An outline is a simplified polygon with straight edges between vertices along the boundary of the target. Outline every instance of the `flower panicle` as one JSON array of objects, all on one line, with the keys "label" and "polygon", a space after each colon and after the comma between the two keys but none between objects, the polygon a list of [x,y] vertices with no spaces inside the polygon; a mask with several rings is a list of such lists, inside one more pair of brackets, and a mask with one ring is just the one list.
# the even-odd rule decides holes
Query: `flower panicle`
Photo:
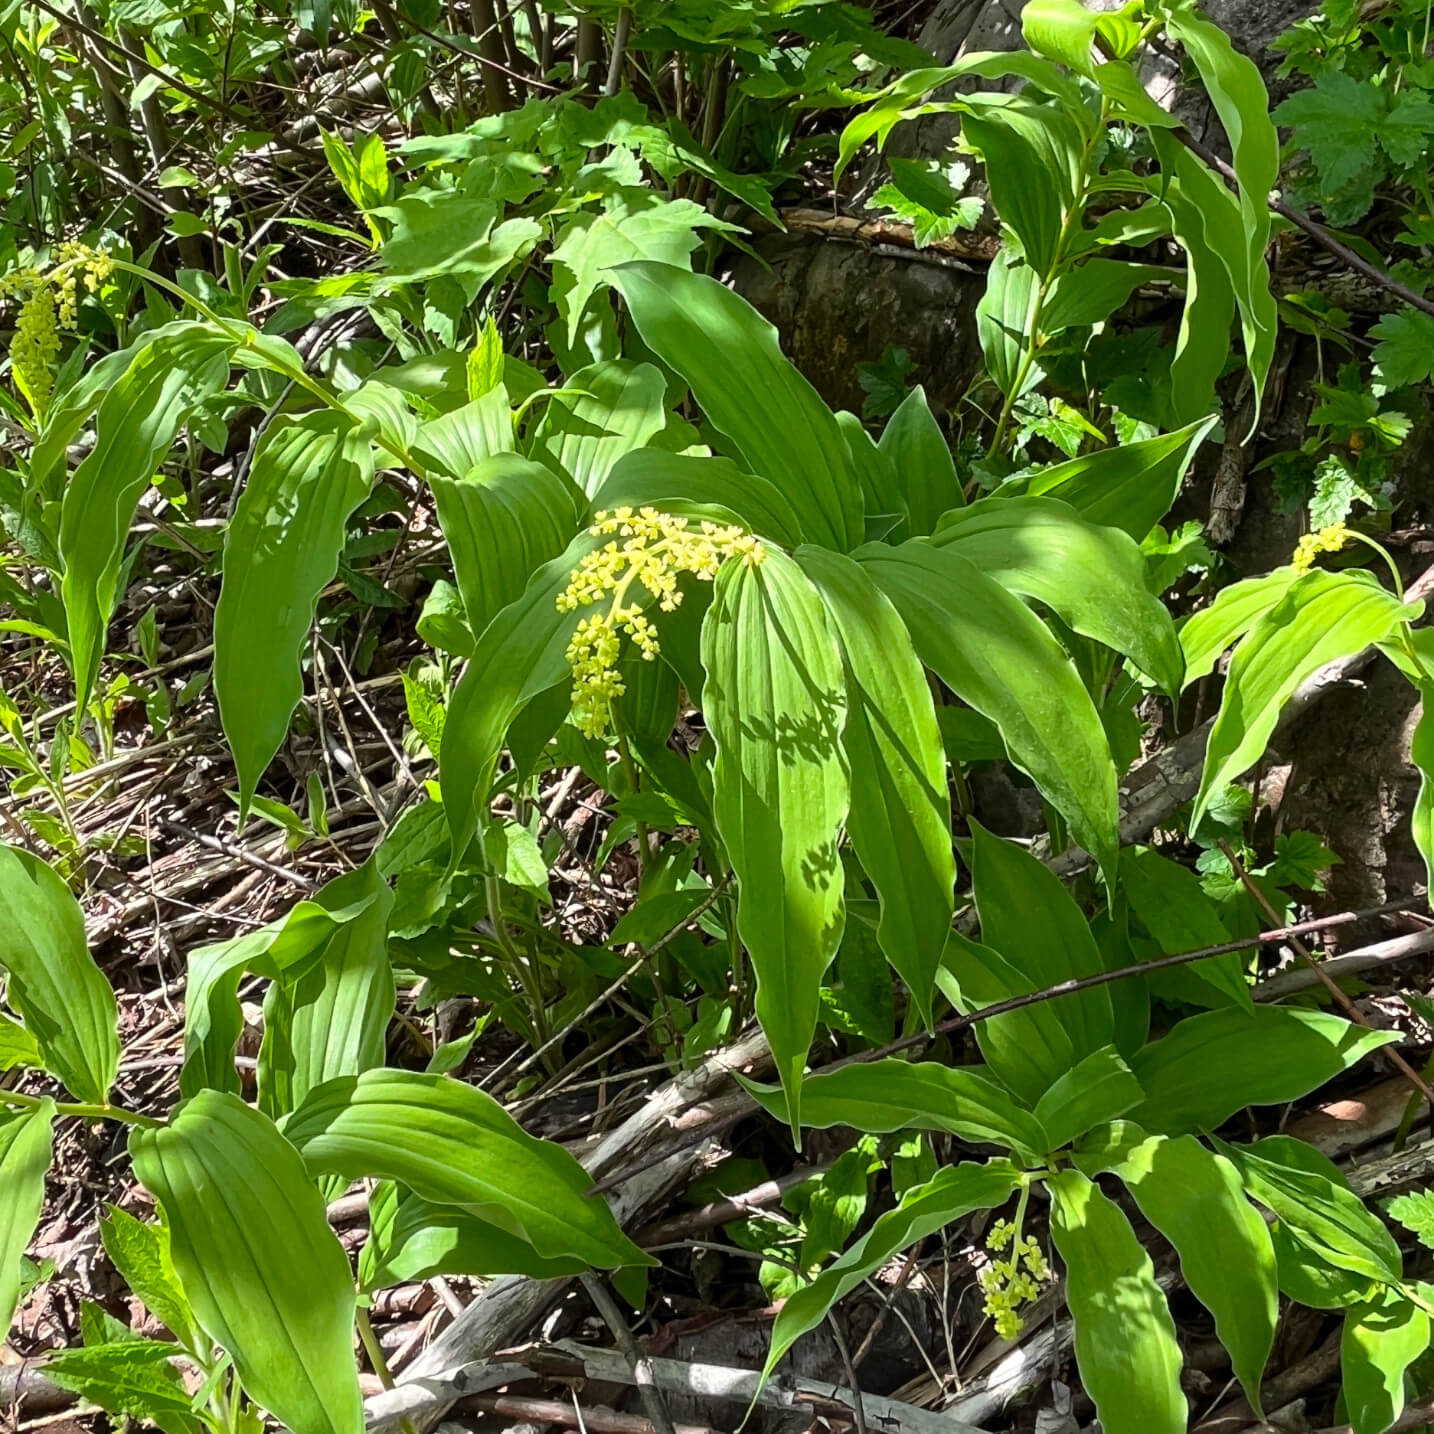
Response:
[{"label": "flower panicle", "polygon": [[60,353],[60,330],[73,330],[77,323],[81,283],[87,293],[96,293],[114,270],[109,252],[70,240],[57,245],[50,268],[24,267],[0,276],[0,300],[18,300],[19,309],[10,350],[12,376],[38,418],[46,411],[53,389],[53,367]]},{"label": "flower panicle", "polygon": [[1022,1306],[1033,1302],[1040,1296],[1042,1283],[1050,1278],[1049,1265],[1038,1241],[1033,1237],[1022,1237],[1014,1223],[1003,1219],[995,1222],[988,1233],[986,1249],[998,1255],[1010,1249],[1005,1259],[993,1259],[978,1275],[978,1283],[985,1297],[983,1311],[993,1322],[997,1336],[1010,1341],[1020,1335],[1024,1322],[1020,1313]]},{"label": "flower panicle", "polygon": [[1291,565],[1297,573],[1303,574],[1311,570],[1317,557],[1325,553],[1339,552],[1353,537],[1344,521],[1339,521],[1316,532],[1302,536],[1299,540],[1291,560]]},{"label": "flower panicle", "polygon": [[655,660],[661,648],[655,627],[643,612],[643,603],[627,601],[634,581],[647,591],[662,612],[673,612],[683,601],[678,579],[687,573],[702,581],[713,581],[725,560],[736,559],[754,567],[766,557],[761,540],[737,526],[693,520],[648,507],[596,511],[590,534],[609,540],[583,558],[555,602],[559,611],[567,614],[608,600],[608,609],[582,616],[565,653],[574,681],[574,719],[582,732],[597,739],[609,730],[612,702],[626,690],[616,667],[625,636],[645,660]]}]

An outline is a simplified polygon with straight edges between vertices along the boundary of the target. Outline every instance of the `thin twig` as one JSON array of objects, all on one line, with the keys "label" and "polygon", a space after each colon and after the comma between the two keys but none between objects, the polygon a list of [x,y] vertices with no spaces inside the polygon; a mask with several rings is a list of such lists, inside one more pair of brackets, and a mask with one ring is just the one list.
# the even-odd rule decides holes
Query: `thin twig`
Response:
[{"label": "thin twig", "polygon": [[579,1277],[585,1290],[614,1337],[627,1361],[646,1414],[660,1434],[676,1434],[664,1399],[656,1384],[648,1358],[639,1347],[618,1306],[600,1279],[593,1275],[585,1273]]},{"label": "thin twig", "polygon": [[[1354,1003],[1314,958],[1297,935],[1291,935],[1289,945],[1317,975],[1335,1002],[1354,1023],[1366,1028],[1371,1024]],[[1278,915],[1265,892],[1249,875],[1240,859],[1228,842],[1222,839],[1219,845],[1240,881],[1257,905],[1272,919],[1278,919]],[[1393,1047],[1384,1047],[1384,1054],[1414,1088],[1430,1103],[1431,1113],[1434,1113],[1434,1090],[1423,1076]]]}]

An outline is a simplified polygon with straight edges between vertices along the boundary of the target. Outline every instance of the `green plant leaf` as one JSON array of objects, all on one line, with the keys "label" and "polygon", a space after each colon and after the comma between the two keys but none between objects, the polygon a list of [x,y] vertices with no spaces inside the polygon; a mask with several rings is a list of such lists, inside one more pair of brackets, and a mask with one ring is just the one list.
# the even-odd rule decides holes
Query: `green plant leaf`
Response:
[{"label": "green plant leaf", "polygon": [[1040,331],[1047,337],[1058,335],[1067,329],[1104,323],[1126,305],[1137,288],[1147,284],[1169,282],[1172,271],[1160,266],[1097,258],[1092,258],[1061,274],[1050,287],[1040,318]]},{"label": "green plant leaf", "polygon": [[180,1078],[181,1092],[187,1097],[208,1088],[237,1092],[242,1088],[232,1059],[244,1026],[237,993],[240,980],[247,970],[273,981],[294,982],[324,959],[325,952],[346,925],[362,918],[377,901],[387,906],[388,888],[374,879],[368,866],[330,881],[313,896],[295,905],[282,919],[233,940],[201,948],[190,953],[186,994],[184,1060]]},{"label": "green plant leaf", "polygon": [[423,464],[430,478],[435,472],[454,480],[466,478],[477,465],[494,455],[517,452],[512,413],[506,388],[500,385],[490,388],[464,405],[426,421],[416,431],[410,450]]},{"label": "green plant leaf", "polygon": [[795,562],[774,548],[758,566],[729,562],[718,575],[714,598],[703,624],[704,715],[717,747],[713,775],[715,821],[738,881],[737,927],[757,978],[756,1013],[768,1038],[790,1107],[794,1137],[799,1129],[799,1093],[805,1059],[818,1018],[821,979],[836,952],[844,921],[843,880],[837,840],[850,800],[849,773],[840,738],[847,713],[838,643],[820,596]]},{"label": "green plant leaf", "polygon": [[1036,387],[1045,372],[1035,361],[1026,363],[1025,358],[1040,277],[1026,260],[1017,241],[1011,237],[996,256],[988,271],[986,288],[974,312],[986,370],[1003,395],[1019,397]]},{"label": "green plant leaf", "polygon": [[99,1227],[104,1249],[132,1292],[152,1315],[167,1327],[187,1349],[202,1350],[200,1334],[175,1270],[171,1253],[169,1232],[163,1222],[143,1222],[116,1206],[110,1206]]},{"label": "green plant leaf", "polygon": [[1092,47],[1095,39],[1097,16],[1076,0],[1030,0],[1021,13],[1022,36],[1030,49],[1057,61],[1077,73],[1091,75],[1093,68]]},{"label": "green plant leaf", "polygon": [[519,599],[535,571],[564,552],[575,535],[581,504],[570,482],[545,465],[511,454],[500,454],[481,460],[457,479],[430,473],[429,482],[437,501],[440,523],[449,547],[470,630],[479,637],[501,610]]},{"label": "green plant leaf", "polygon": [[241,821],[246,814],[259,779],[281,746],[303,690],[301,659],[320,594],[337,572],[347,518],[372,488],[374,461],[370,435],[343,415],[323,410],[271,431],[262,442],[226,535],[223,582],[214,618],[214,684],[225,732],[238,770]]},{"label": "green plant leaf", "polygon": [[916,540],[894,548],[871,543],[855,555],[894,604],[910,632],[917,654],[956,694],[998,726],[1012,761],[1032,778],[1050,803],[1068,819],[1077,841],[1108,871],[1113,869],[1118,842],[1115,768],[1099,717],[1072,663],[1040,620],[1017,598],[959,554]]},{"label": "green plant leaf", "polygon": [[1382,1434],[1399,1420],[1405,1405],[1405,1371],[1430,1348],[1431,1323],[1428,1313],[1395,1290],[1386,1288],[1374,1297],[1348,1308],[1341,1338],[1341,1364],[1344,1403],[1354,1434]]},{"label": "green plant leaf", "polygon": [[178,1370],[169,1363],[175,1353],[173,1345],[145,1339],[135,1338],[106,1344],[61,1350],[45,1362],[46,1378],[112,1415],[154,1422],[164,1430],[200,1430],[202,1426],[192,1412],[193,1396],[188,1392]]},{"label": "green plant leaf", "polygon": [[1285,1104],[1321,1086],[1377,1048],[1398,1040],[1398,1033],[1369,1031],[1329,1013],[1286,1007],[1258,1005],[1248,1010],[1230,1005],[1181,1020],[1168,1035],[1134,1054],[1130,1063],[1148,1099],[1131,1113],[1131,1119],[1150,1130],[1177,1133],[1216,1128],[1244,1106]]},{"label": "green plant leaf", "polygon": [[1172,507],[1195,453],[1219,420],[1212,416],[1197,420],[1172,433],[1096,452],[1043,469],[1030,480],[1028,494],[1060,499],[1076,509],[1087,522],[1122,529],[1139,543]]},{"label": "green plant leaf", "polygon": [[792,508],[777,486],[761,476],[745,472],[727,458],[668,453],[653,447],[629,453],[619,460],[592,506],[598,508],[655,506],[674,515],[741,526],[788,549],[800,545],[801,524]]},{"label": "green plant leaf", "polygon": [[1259,1387],[1273,1343],[1278,1310],[1275,1252],[1267,1226],[1245,1197],[1238,1172],[1225,1157],[1210,1152],[1191,1135],[1171,1139],[1159,1135],[1138,1142],[1116,1162],[1100,1164],[1125,1182],[1145,1218],[1170,1241],[1178,1254],[1185,1283],[1215,1318],[1217,1334],[1230,1354],[1232,1366],[1258,1416],[1263,1418]]},{"label": "green plant leaf", "polygon": [[1070,627],[1128,657],[1170,694],[1179,691],[1184,670],[1180,643],[1167,610],[1146,584],[1144,554],[1122,529],[1089,523],[1067,504],[1052,498],[990,498],[944,516],[930,543],[952,549],[1015,594],[1049,607]]},{"label": "green plant leaf", "polygon": [[848,447],[833,413],[781,351],[775,330],[747,302],[714,279],[655,264],[623,264],[614,274],[644,342],[685,380],[710,423],[729,439],[749,468],[778,485],[800,520],[804,539],[828,548],[848,552],[863,539],[861,486]]},{"label": "green plant leaf", "polygon": [[1300,574],[1294,567],[1287,565],[1263,576],[1234,583],[1222,589],[1211,604],[1192,615],[1180,627],[1180,638],[1186,661],[1185,686],[1211,673],[1224,650],[1243,636],[1283,598]]},{"label": "green plant leaf", "polygon": [[859,565],[844,556],[804,545],[794,556],[821,596],[840,643],[846,674],[847,715],[842,738],[852,779],[847,834],[881,901],[878,940],[884,954],[906,983],[918,1012],[930,1023],[935,981],[954,908],[955,861],[952,850],[945,756],[926,675],[911,646],[911,639],[895,609]]},{"label": "green plant leaf", "polygon": [[[1023,1101],[1032,1106],[1079,1062],[1061,1008],[1072,996],[1034,1003],[979,1022],[974,1029],[983,1056],[1000,1080]],[[971,941],[953,929],[943,959],[942,992],[965,1014],[1036,990],[1038,984],[992,948]]]},{"label": "green plant leaf", "polygon": [[114,610],[125,542],[137,503],[180,428],[200,402],[223,388],[236,339],[206,323],[180,326],[140,348],[98,405],[95,445],[72,474],[65,489],[60,519],[59,549],[63,564],[62,590],[78,710],[86,709],[104,649],[105,629]]},{"label": "green plant leaf", "polygon": [[1260,70],[1250,58],[1235,49],[1226,33],[1199,12],[1192,0],[1178,0],[1166,11],[1166,26],[1193,62],[1229,139],[1239,191],[1241,246],[1223,254],[1241,311],[1246,357],[1255,394],[1255,420],[1258,424],[1261,395],[1273,359],[1277,327],[1277,310],[1266,259],[1271,224],[1269,196],[1279,179],[1279,138],[1270,115],[1269,97]]},{"label": "green plant leaf", "polygon": [[296,1151],[265,1117],[229,1092],[203,1091],[184,1104],[164,1129],[131,1131],[130,1146],[136,1175],[161,1205],[169,1227],[174,1268],[201,1329],[231,1356],[246,1393],[297,1434],[361,1434],[363,1413],[352,1349],[355,1295],[347,1258],[328,1225],[323,1201]]},{"label": "green plant leaf", "polygon": [[1062,1148],[1099,1124],[1114,1120],[1141,1102],[1145,1093],[1131,1070],[1111,1045],[1086,1056],[1047,1090],[1036,1105],[1036,1117],[1048,1135],[1047,1152]]},{"label": "green plant leaf", "polygon": [[0,843],[0,966],[7,972],[7,997],[38,1044],[46,1069],[66,1086],[78,1100],[105,1105],[119,1063],[118,1011],[113,991],[88,952],[82,910],[66,885],[50,867],[23,850]]},{"label": "green plant leaf", "polygon": [[651,364],[614,360],[594,364],[574,374],[564,387],[583,391],[583,396],[564,393],[555,395],[549,402],[530,453],[571,479],[578,490],[590,498],[597,494],[617,461],[626,454],[643,448],[663,429],[667,417],[663,406],[666,384],[661,372]]},{"label": "green plant leaf", "polygon": [[422,1281],[437,1275],[472,1275],[490,1277],[505,1273],[520,1274],[536,1280],[576,1275],[588,1269],[585,1261],[569,1256],[540,1256],[526,1240],[457,1207],[430,1203],[390,1181],[378,1183],[369,1199],[369,1235],[357,1262],[361,1288],[375,1290],[411,1281]]},{"label": "green plant leaf", "polygon": [[313,1088],[334,1077],[357,1074],[384,1064],[387,1029],[395,1008],[395,985],[387,948],[387,926],[394,895],[371,859],[351,877],[354,902],[367,902],[356,918],[338,925],[324,945],[321,958],[293,980],[272,982],[264,1001],[264,1032],[258,1059],[260,1107],[274,1119],[294,1109]]},{"label": "green plant leaf", "polygon": [[931,534],[944,514],[965,504],[965,498],[946,437],[930,409],[923,387],[916,385],[887,420],[878,445],[894,466],[903,496],[909,534],[916,536]]},{"label": "green plant leaf", "polygon": [[1066,1296],[1075,1326],[1075,1352],[1083,1386],[1094,1402],[1104,1434],[1185,1434],[1188,1407],[1179,1382],[1182,1358],[1166,1300],[1154,1279],[1153,1266],[1121,1210],[1078,1170],[1064,1170],[1047,1180],[1053,1199],[1051,1230],[1054,1243],[1066,1267]]},{"label": "green plant leaf", "polygon": [[1414,619],[1421,609],[1404,605],[1369,575],[1355,571],[1333,573],[1315,569],[1301,577],[1269,612],[1259,619],[1235,651],[1228,673],[1221,706],[1209,739],[1200,788],[1190,820],[1191,829],[1197,827],[1214,794],[1236,779],[1263,754],[1284,705],[1303,681],[1327,662],[1356,652],[1387,637],[1400,622]]},{"label": "green plant leaf", "polygon": [[1279,1218],[1285,1231],[1324,1262],[1367,1279],[1392,1285],[1401,1281],[1403,1257],[1391,1233],[1350,1188],[1343,1174],[1325,1157],[1305,1143],[1289,1136],[1271,1136],[1249,1145],[1233,1145],[1216,1139],[1217,1148],[1238,1168],[1248,1194]]},{"label": "green plant leaf", "polygon": [[580,614],[559,612],[555,603],[582,557],[600,541],[582,531],[565,551],[535,572],[519,598],[500,611],[478,637],[475,651],[449,703],[440,756],[444,811],[451,832],[451,864],[457,866],[486,815],[493,776],[508,728],[520,711],[535,697],[565,680],[569,672],[565,651]]},{"label": "green plant leaf", "polygon": [[[1148,847],[1123,848],[1120,859],[1120,881],[1131,911],[1166,956],[1227,943],[1232,937],[1195,873]],[[1239,951],[1206,959],[1161,975],[1163,980],[1179,977],[1169,988],[1186,1001],[1203,1006],[1234,1005],[1250,1009],[1254,1001]]]},{"label": "green plant leaf", "polygon": [[0,1326],[7,1334],[21,1295],[22,1263],[25,1250],[35,1232],[44,1203],[45,1183],[51,1159],[52,1124],[56,1114],[54,1102],[44,1099],[28,1110],[0,1114]]},{"label": "green plant leaf", "polygon": [[[802,1084],[802,1125],[812,1128],[847,1126],[860,1132],[885,1133],[908,1129],[945,1131],[967,1141],[1012,1147],[1031,1159],[1038,1159],[1050,1147],[1040,1121],[979,1068],[945,1066],[935,1062],[909,1062],[894,1058],[844,1066],[832,1071],[808,1076]],[[767,1087],[743,1080],[744,1087],[770,1115],[789,1120],[788,1103],[780,1087]]]},{"label": "green plant leaf", "polygon": [[844,1295],[901,1250],[974,1211],[994,1208],[1007,1200],[1021,1184],[1020,1172],[1006,1160],[993,1160],[984,1164],[964,1163],[940,1170],[930,1181],[907,1190],[897,1207],[878,1218],[869,1232],[811,1282],[788,1297],[777,1315],[762,1379],[769,1378],[782,1358],[800,1336],[817,1326]]},{"label": "green plant leaf", "polygon": [[1422,707],[1420,717],[1411,741],[1411,759],[1420,772],[1420,788],[1411,816],[1411,831],[1417,848],[1425,864],[1426,875],[1431,883],[1430,889],[1434,889],[1434,683],[1425,680],[1418,683]]},{"label": "green plant leaf", "polygon": [[357,1076],[336,1078],[313,1090],[285,1124],[285,1135],[300,1152],[311,1174],[396,1180],[426,1201],[460,1207],[525,1240],[543,1257],[573,1256],[602,1267],[654,1263],[622,1234],[604,1200],[587,1195],[592,1179],[561,1146],[529,1137],[490,1095],[446,1076],[379,1068]]}]

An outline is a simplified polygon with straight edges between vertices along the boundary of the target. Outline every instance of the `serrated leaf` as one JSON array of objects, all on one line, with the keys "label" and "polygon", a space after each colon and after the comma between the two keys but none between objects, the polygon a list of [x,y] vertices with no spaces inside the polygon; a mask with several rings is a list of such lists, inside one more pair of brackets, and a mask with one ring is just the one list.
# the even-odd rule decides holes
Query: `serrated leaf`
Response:
[{"label": "serrated leaf", "polygon": [[1401,1195],[1387,1202],[1385,1209],[1389,1216],[1417,1237],[1428,1248],[1434,1251],[1434,1192],[1426,1190]]},{"label": "serrated leaf", "polygon": [[1426,313],[1407,307],[1397,313],[1384,315],[1370,329],[1371,336],[1379,340],[1372,354],[1376,375],[1385,388],[1392,389],[1423,382],[1434,369],[1434,318]]},{"label": "serrated leaf", "polygon": [[238,769],[241,817],[245,816],[259,779],[282,744],[293,712],[303,693],[301,658],[320,593],[338,570],[346,520],[372,489],[374,461],[370,436],[345,416],[324,409],[271,432],[260,447],[226,535],[223,582],[214,616],[214,683],[224,729]]},{"label": "serrated leaf", "polygon": [[850,799],[848,764],[840,741],[848,707],[836,637],[819,595],[794,561],[774,548],[758,566],[729,562],[718,575],[713,602],[703,623],[704,715],[715,743],[713,812],[738,882],[737,926],[757,977],[756,1009],[789,1101],[794,1136],[799,1128],[799,1092],[807,1051],[816,1026],[821,978],[834,957],[844,921],[843,882],[837,841]]},{"label": "serrated leaf", "polygon": [[152,1315],[168,1328],[187,1348],[198,1351],[201,1347],[198,1330],[174,1268],[170,1247],[169,1231],[162,1222],[143,1222],[116,1206],[111,1206],[99,1226],[104,1249],[132,1292]]},{"label": "serrated leaf", "polygon": [[82,911],[68,887],[50,867],[23,850],[0,843],[0,963],[8,977],[7,995],[39,1047],[45,1065],[80,1101],[106,1104],[119,1063],[118,1011],[113,991],[88,952]]},{"label": "serrated leaf", "polygon": [[330,1081],[314,1089],[286,1123],[285,1134],[301,1154],[311,1174],[394,1179],[430,1202],[459,1206],[525,1240],[544,1257],[574,1256],[603,1267],[654,1263],[624,1236],[603,1199],[587,1195],[592,1179],[561,1146],[529,1137],[495,1100],[475,1088],[441,1075],[381,1069]]},{"label": "serrated leaf", "polygon": [[1185,1434],[1187,1404],[1180,1385],[1181,1353],[1165,1297],[1154,1279],[1153,1265],[1120,1209],[1079,1171],[1066,1169],[1046,1182],[1053,1196],[1052,1239],[1066,1267],[1066,1297],[1075,1325],[1075,1352],[1083,1386],[1094,1402],[1105,1434]]},{"label": "serrated leaf", "polygon": [[173,1346],[154,1341],[135,1339],[95,1346],[62,1350],[45,1362],[46,1378],[113,1415],[151,1421],[167,1429],[198,1429],[202,1428],[192,1413],[192,1399],[178,1371],[169,1363],[175,1352]]},{"label": "serrated leaf", "polygon": [[352,1348],[355,1295],[347,1258],[328,1225],[324,1205],[297,1152],[265,1117],[228,1092],[202,1091],[184,1104],[164,1129],[134,1129],[129,1143],[137,1177],[161,1204],[169,1227],[174,1268],[200,1327],[231,1356],[245,1392],[297,1434],[361,1434],[363,1412]]}]

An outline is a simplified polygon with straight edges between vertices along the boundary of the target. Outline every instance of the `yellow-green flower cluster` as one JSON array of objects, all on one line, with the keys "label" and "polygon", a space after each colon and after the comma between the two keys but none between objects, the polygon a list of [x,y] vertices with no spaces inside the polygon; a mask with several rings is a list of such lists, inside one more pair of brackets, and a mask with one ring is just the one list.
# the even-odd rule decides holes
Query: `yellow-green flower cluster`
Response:
[{"label": "yellow-green flower cluster", "polygon": [[1299,540],[1291,561],[1291,566],[1299,573],[1308,572],[1313,566],[1316,558],[1321,554],[1338,552],[1346,545],[1351,537],[1344,522],[1340,521],[1315,533],[1302,536]]},{"label": "yellow-green flower cluster", "polygon": [[754,566],[766,556],[761,541],[738,527],[670,515],[650,507],[597,511],[590,533],[610,540],[583,558],[557,602],[558,611],[567,613],[608,600],[608,610],[585,615],[579,622],[565,654],[574,678],[574,717],[579,729],[591,737],[602,737],[609,730],[612,701],[626,690],[616,666],[625,634],[645,660],[655,660],[660,650],[656,631],[639,604],[626,601],[634,581],[642,585],[664,611],[673,611],[683,599],[677,581],[685,573],[704,581],[713,581],[724,561],[734,558]]},{"label": "yellow-green flower cluster", "polygon": [[20,306],[10,352],[13,378],[37,417],[42,416],[49,403],[53,385],[52,369],[60,353],[60,329],[73,329],[77,320],[81,281],[88,292],[95,293],[112,272],[113,264],[107,252],[69,240],[58,246],[50,269],[22,268],[0,276],[0,299],[19,300]]},{"label": "yellow-green flower cluster", "polygon": [[984,1313],[992,1319],[997,1335],[1005,1340],[1014,1339],[1024,1326],[1019,1311],[1023,1305],[1034,1302],[1040,1295],[1040,1282],[1049,1278],[1050,1270],[1043,1251],[1034,1237],[1021,1237],[1011,1221],[998,1220],[992,1226],[987,1239],[987,1248],[996,1255],[1009,1249],[1006,1259],[995,1259],[979,1273],[978,1282],[985,1296]]}]

